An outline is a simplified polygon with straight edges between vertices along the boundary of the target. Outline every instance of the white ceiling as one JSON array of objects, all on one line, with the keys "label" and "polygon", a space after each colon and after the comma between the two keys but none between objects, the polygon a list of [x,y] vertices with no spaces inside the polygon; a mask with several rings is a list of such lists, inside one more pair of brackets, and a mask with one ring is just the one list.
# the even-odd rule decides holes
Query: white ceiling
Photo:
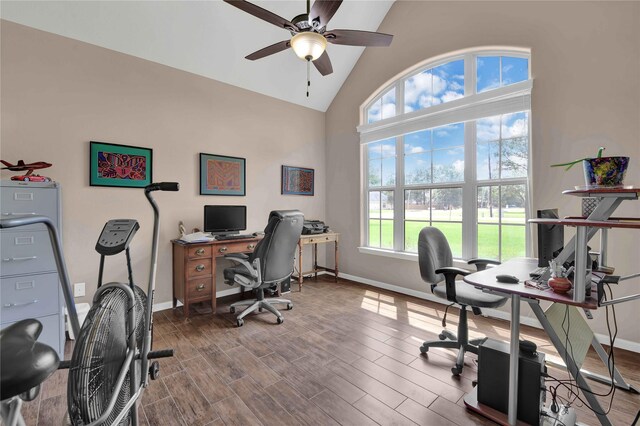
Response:
[{"label": "white ceiling", "polygon": [[[243,59],[246,55],[274,43],[290,38],[289,33],[219,0],[206,1],[9,1],[1,0],[0,5],[0,16],[4,19],[156,62],[317,110],[326,111],[365,48],[329,44],[327,50],[333,65],[333,73],[324,77],[312,66],[310,98],[306,97],[306,64],[290,49],[256,61]],[[394,0],[345,0],[328,25],[329,29],[352,29],[376,31]],[[253,0],[260,6],[290,20],[295,16],[306,11],[306,2],[302,0],[273,1]]]}]

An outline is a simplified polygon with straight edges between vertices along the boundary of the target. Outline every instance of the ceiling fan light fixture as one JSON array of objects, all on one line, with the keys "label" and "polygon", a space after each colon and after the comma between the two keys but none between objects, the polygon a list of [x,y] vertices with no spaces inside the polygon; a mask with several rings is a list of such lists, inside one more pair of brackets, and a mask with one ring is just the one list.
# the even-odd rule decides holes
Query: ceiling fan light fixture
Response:
[{"label": "ceiling fan light fixture", "polygon": [[300,59],[313,61],[319,58],[325,51],[327,42],[324,36],[315,32],[309,31],[298,33],[291,38],[290,44],[296,54]]}]

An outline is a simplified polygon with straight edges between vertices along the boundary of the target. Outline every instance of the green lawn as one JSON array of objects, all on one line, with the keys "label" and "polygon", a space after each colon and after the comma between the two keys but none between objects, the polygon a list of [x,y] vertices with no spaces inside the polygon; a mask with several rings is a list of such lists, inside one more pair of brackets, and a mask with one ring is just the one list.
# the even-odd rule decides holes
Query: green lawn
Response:
[{"label": "green lawn", "polygon": [[[525,255],[525,226],[511,225],[502,225],[502,260]],[[498,251],[499,231],[497,225],[485,224],[478,224],[478,256],[497,259],[499,255]],[[370,246],[393,249],[393,220],[370,220],[369,230]],[[433,225],[442,231],[448,239],[454,257],[462,258],[462,223],[433,222]],[[417,246],[418,234],[423,227],[429,224],[425,222],[409,222],[405,222],[405,250],[417,253]],[[382,231],[380,234],[380,221],[382,225]]]}]

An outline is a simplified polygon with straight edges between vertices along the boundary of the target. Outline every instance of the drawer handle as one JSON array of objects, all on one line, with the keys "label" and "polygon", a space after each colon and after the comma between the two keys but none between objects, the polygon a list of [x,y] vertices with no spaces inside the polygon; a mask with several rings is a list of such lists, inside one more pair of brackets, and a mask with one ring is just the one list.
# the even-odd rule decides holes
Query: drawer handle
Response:
[{"label": "drawer handle", "polygon": [[6,308],[9,308],[25,306],[28,305],[38,303],[39,301],[38,299],[34,299],[34,300],[26,302],[13,303],[9,303],[2,305]]},{"label": "drawer handle", "polygon": [[205,289],[205,285],[206,284],[203,283],[199,284],[196,288],[197,291],[203,291]]},{"label": "drawer handle", "polygon": [[250,244],[246,247],[250,250],[253,250],[255,248],[255,244]]},{"label": "drawer handle", "polygon": [[205,253],[205,249],[204,248],[200,248],[196,250],[195,254],[198,255],[203,255]]},{"label": "drawer handle", "polygon": [[200,272],[204,270],[205,269],[205,265],[201,264],[199,264],[195,267],[196,271]]},{"label": "drawer handle", "polygon": [[6,258],[1,259],[5,262],[23,261],[26,260],[36,260],[37,258],[37,256],[27,256],[29,257],[24,257]]},{"label": "drawer handle", "polygon": [[219,247],[219,252],[223,253],[227,251],[229,249],[226,247],[221,247],[220,249]]}]

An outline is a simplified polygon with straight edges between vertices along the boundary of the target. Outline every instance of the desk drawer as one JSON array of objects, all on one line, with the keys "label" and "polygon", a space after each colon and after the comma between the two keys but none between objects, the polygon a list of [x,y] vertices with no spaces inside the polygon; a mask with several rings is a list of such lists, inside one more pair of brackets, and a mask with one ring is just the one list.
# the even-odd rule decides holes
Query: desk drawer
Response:
[{"label": "desk drawer", "polygon": [[[2,217],[8,217],[20,215],[42,215],[51,218],[55,224],[58,219],[58,200],[57,202],[58,191],[52,190],[48,188],[41,188],[3,187],[1,192],[0,207]],[[45,229],[45,225],[40,224],[28,226],[20,229]]]},{"label": "desk drawer", "polygon": [[6,230],[0,231],[0,275],[5,276],[19,274],[28,274],[40,272],[52,271],[56,270],[55,260],[53,256],[49,235],[47,231],[20,231],[18,232]]},{"label": "desk drawer", "polygon": [[212,249],[210,245],[206,245],[208,246],[198,246],[190,247],[192,246],[187,246],[187,254],[189,258],[211,257],[211,251]]},{"label": "desk drawer", "polygon": [[215,254],[217,256],[223,256],[230,253],[245,253],[252,252],[257,244],[257,242],[251,241],[249,242],[236,242],[224,244],[225,245],[214,246]]},{"label": "desk drawer", "polygon": [[0,279],[0,294],[1,298],[0,307],[0,322],[4,323],[16,321],[27,318],[33,318],[51,314],[56,314],[60,311],[59,290],[58,275],[55,273],[47,274],[6,278]]},{"label": "desk drawer", "polygon": [[303,243],[306,244],[316,243],[329,242],[336,241],[338,237],[334,234],[330,235],[326,235],[320,234],[318,235],[313,237],[307,238],[302,239]]},{"label": "desk drawer", "polygon": [[203,298],[210,298],[212,294],[212,280],[211,276],[206,278],[194,279],[187,281],[187,290],[188,298],[192,300]]},{"label": "desk drawer", "polygon": [[204,258],[200,259],[189,260],[187,263],[187,279],[197,277],[208,276],[206,275],[212,276],[212,260],[209,258]]}]

